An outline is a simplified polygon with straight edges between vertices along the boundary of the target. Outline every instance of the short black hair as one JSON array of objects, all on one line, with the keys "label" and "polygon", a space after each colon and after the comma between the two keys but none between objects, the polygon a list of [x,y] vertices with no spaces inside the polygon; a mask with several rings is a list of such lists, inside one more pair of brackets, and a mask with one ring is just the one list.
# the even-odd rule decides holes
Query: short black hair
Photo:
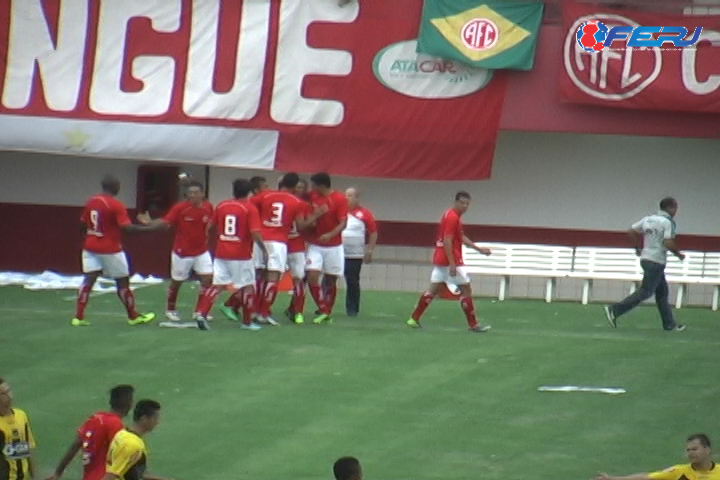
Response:
[{"label": "short black hair", "polygon": [[279,184],[279,187],[282,188],[292,189],[296,187],[299,181],[299,175],[293,171],[288,173],[284,174]]},{"label": "short black hair", "polygon": [[192,180],[187,184],[187,188],[198,188],[202,191],[204,191],[204,186],[200,181],[196,180]]},{"label": "short black hair", "polygon": [[706,434],[701,433],[697,433],[697,434],[690,435],[687,440],[688,443],[696,440],[699,441],[702,446],[706,448],[710,448],[711,446],[711,442],[709,438]]},{"label": "short black hair", "polygon": [[661,200],[659,205],[661,210],[665,211],[669,208],[678,206],[677,205],[677,200],[672,197],[666,197]]},{"label": "short black hair", "polygon": [[255,192],[257,190],[264,184],[267,183],[267,179],[265,177],[259,176],[254,176],[252,177],[251,177],[249,182],[251,191]]},{"label": "short black hair", "polygon": [[161,405],[157,401],[148,399],[144,399],[137,402],[134,409],[133,414],[133,419],[136,423],[144,417],[148,417],[152,416],[161,409]]},{"label": "short black hair", "polygon": [[333,472],[336,480],[350,480],[359,477],[360,473],[360,464],[358,458],[347,456],[339,459],[333,464]]},{"label": "short black hair", "polygon": [[460,201],[458,200],[464,199],[471,200],[471,195],[466,191],[458,191],[455,195],[455,201]]},{"label": "short black hair", "polygon": [[112,409],[130,408],[132,399],[134,392],[134,386],[125,384],[123,385],[118,385],[114,387],[110,390],[110,398],[109,403]]},{"label": "short black hair", "polygon": [[107,190],[115,186],[119,185],[120,182],[119,182],[118,178],[113,175],[109,174],[107,174],[102,178],[101,183],[101,187],[105,190]]},{"label": "short black hair", "polygon": [[331,180],[329,174],[322,172],[314,174],[310,177],[310,181],[315,184],[323,187],[330,188],[331,186]]},{"label": "short black hair", "polygon": [[233,183],[233,196],[235,199],[239,199],[247,197],[252,190],[251,186],[251,182],[245,179],[236,179]]}]

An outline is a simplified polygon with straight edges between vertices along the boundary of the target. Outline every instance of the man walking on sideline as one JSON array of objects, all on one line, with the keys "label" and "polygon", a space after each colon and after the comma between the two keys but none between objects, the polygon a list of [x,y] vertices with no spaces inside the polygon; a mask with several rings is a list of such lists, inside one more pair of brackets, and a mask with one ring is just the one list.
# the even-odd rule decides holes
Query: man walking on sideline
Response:
[{"label": "man walking on sideline", "polygon": [[378,234],[375,218],[370,211],[359,204],[359,194],[357,188],[348,188],[345,192],[348,203],[347,225],[342,234],[345,261],[346,299],[346,312],[348,316],[353,317],[357,316],[360,310],[360,275],[363,262],[371,264],[373,252],[377,242]]},{"label": "man walking on sideline", "polygon": [[669,288],[664,273],[667,260],[667,251],[671,252],[682,261],[686,256],[678,250],[675,240],[676,226],[674,219],[678,208],[678,203],[673,197],[666,197],[660,203],[660,211],[655,214],[647,216],[633,224],[629,232],[637,253],[641,258],[641,266],[644,272],[641,287],[636,291],[618,303],[604,307],[607,320],[612,328],[617,328],[617,318],[631,310],[650,297],[654,292],[657,306],[660,313],[664,331],[684,331],[687,326],[675,322],[668,299],[669,295]]},{"label": "man walking on sideline", "polygon": [[475,313],[469,277],[464,267],[462,252],[462,244],[485,255],[491,255],[491,249],[478,247],[464,234],[461,217],[469,208],[471,198],[469,193],[462,191],[456,193],[454,206],[445,212],[440,222],[433,259],[434,266],[431,275],[431,283],[427,291],[422,294],[414,311],[406,323],[411,328],[420,328],[420,317],[440,291],[444,283],[449,282],[457,285],[461,292],[460,303],[470,331],[480,333],[488,331],[490,327],[478,323]]}]

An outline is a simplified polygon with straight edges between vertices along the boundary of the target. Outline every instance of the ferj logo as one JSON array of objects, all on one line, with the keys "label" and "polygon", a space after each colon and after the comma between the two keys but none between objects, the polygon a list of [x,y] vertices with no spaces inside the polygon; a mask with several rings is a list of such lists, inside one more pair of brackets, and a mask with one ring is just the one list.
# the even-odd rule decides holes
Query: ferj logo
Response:
[{"label": "ferj logo", "polygon": [[493,77],[490,70],[468,67],[456,61],[427,56],[416,52],[417,40],[408,40],[389,45],[378,52],[373,60],[373,71],[377,79],[386,87],[394,91],[413,98],[438,99],[462,97],[473,93],[485,87]]},{"label": "ferj logo", "polygon": [[683,26],[633,26],[623,25],[610,28],[603,22],[596,20],[589,20],[580,25],[575,34],[578,45],[587,52],[600,51],[606,48],[610,49],[614,41],[625,40],[627,48],[663,48],[664,43],[670,43],[677,48],[683,48],[695,45],[698,41],[703,27],[696,27],[691,38],[687,40],[688,30]]}]

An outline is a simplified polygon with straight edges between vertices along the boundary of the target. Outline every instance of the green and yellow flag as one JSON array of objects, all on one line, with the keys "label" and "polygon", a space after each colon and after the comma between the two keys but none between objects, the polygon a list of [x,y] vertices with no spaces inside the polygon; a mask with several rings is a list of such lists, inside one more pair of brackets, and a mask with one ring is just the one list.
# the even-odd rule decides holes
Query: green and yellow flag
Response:
[{"label": "green and yellow flag", "polygon": [[474,67],[490,69],[504,69],[531,70],[533,65],[538,32],[542,20],[543,4],[538,2],[463,0],[424,0],[423,12],[417,47],[418,52],[459,61]]}]

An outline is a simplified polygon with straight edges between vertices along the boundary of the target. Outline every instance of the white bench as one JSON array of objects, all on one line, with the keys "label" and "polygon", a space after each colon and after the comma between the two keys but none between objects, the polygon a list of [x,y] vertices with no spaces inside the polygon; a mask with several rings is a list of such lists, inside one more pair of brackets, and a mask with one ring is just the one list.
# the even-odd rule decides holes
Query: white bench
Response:
[{"label": "white bench", "polygon": [[703,279],[701,283],[714,286],[711,307],[713,311],[717,311],[720,301],[720,252],[713,252],[711,253],[706,253],[704,263]]},{"label": "white bench", "polygon": [[[575,251],[573,270],[569,277],[584,279],[582,294],[582,304],[589,304],[593,280],[614,280],[631,282],[631,293],[636,289],[643,276],[640,260],[637,256],[634,249],[626,248],[586,247],[577,247]],[[705,257],[704,252],[685,251],[686,258],[683,262],[673,256],[669,257],[665,272],[668,283],[679,284],[675,304],[676,308],[681,308],[689,285],[703,283],[703,277]]]},{"label": "white bench", "polygon": [[568,276],[572,269],[573,247],[537,245],[495,243],[475,243],[479,247],[490,248],[493,252],[491,256],[486,256],[464,246],[464,259],[467,271],[472,274],[496,275],[501,277],[499,288],[498,299],[503,302],[506,298],[511,276],[546,277],[545,300],[548,304],[552,301],[556,279]]}]

